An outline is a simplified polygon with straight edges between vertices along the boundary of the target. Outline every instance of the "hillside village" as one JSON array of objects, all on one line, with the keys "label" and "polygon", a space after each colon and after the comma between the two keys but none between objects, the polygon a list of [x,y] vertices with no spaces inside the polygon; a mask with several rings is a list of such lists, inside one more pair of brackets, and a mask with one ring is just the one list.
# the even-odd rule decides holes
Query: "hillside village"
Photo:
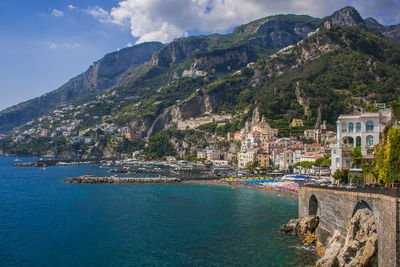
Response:
[{"label": "hillside village", "polygon": [[[184,157],[190,154],[195,155],[193,160],[209,162],[218,167],[232,165],[244,170],[255,172],[274,171],[323,176],[330,176],[338,169],[352,169],[352,152],[355,147],[360,147],[362,156],[366,158],[372,158],[373,148],[380,140],[384,127],[392,118],[391,109],[384,104],[374,104],[375,112],[365,112],[349,115],[341,115],[337,122],[337,131],[327,130],[326,121],[312,129],[306,129],[300,136],[280,137],[279,129],[273,128],[267,123],[265,117],[260,115],[257,107],[253,112],[251,120],[247,122],[243,128],[235,132],[228,132],[226,136],[211,135],[210,138],[232,145],[221,149],[211,144],[199,150],[195,145],[188,150],[182,149],[176,158]],[[54,111],[52,115],[44,116],[30,122],[14,133],[13,142],[32,144],[35,138],[48,138],[50,145],[62,139],[64,143],[70,143],[78,148],[69,154],[70,157],[81,158],[92,158],[87,152],[99,150],[103,142],[121,142],[125,140],[135,142],[142,138],[140,134],[130,127],[119,127],[110,121],[110,115],[98,116],[85,113],[85,110],[103,102],[114,103],[104,95],[91,102],[76,106],[68,106]],[[176,130],[183,132],[189,130],[203,132],[201,126],[217,123],[218,127],[230,123],[234,116],[229,114],[223,115],[205,114],[200,117],[185,120],[181,120],[176,123]],[[104,153],[102,157],[132,157],[140,160],[144,155],[142,150],[134,150],[131,154],[110,152],[110,154]],[[291,128],[303,127],[303,120],[295,118],[289,123]],[[50,149],[41,155],[51,157],[57,156],[57,150]],[[95,127],[84,127],[88,121],[95,122]],[[175,156],[166,156],[165,159],[174,160]]]}]

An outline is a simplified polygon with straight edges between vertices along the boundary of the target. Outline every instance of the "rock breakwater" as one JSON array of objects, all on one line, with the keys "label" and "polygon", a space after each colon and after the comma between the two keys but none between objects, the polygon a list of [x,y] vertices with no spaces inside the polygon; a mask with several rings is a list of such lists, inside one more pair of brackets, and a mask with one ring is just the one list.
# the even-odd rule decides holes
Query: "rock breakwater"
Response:
[{"label": "rock breakwater", "polygon": [[281,233],[289,233],[291,234],[300,236],[304,240],[304,244],[307,246],[311,245],[311,244],[315,243],[316,239],[315,234],[317,227],[319,223],[319,219],[316,215],[312,217],[305,217],[301,219],[292,219],[286,224],[282,225],[281,230],[280,228]]},{"label": "rock breakwater", "polygon": [[90,175],[83,175],[83,176],[68,178],[64,179],[64,182],[75,183],[174,183],[181,182],[181,179],[177,178],[168,178],[164,177],[152,178],[145,178],[123,177],[117,177],[113,176],[109,177],[101,177]]}]

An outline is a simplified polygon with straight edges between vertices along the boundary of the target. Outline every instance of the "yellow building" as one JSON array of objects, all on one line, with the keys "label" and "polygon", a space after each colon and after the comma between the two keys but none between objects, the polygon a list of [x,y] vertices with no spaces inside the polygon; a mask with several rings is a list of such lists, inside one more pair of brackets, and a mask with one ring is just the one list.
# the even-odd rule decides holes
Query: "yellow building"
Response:
[{"label": "yellow building", "polygon": [[238,131],[234,133],[234,140],[239,141],[240,140],[242,136],[241,137],[241,133],[242,132]]},{"label": "yellow building", "polygon": [[262,168],[266,168],[270,167],[270,159],[269,154],[268,154],[264,152],[260,153],[257,156],[258,167]]},{"label": "yellow building", "polygon": [[301,119],[293,119],[292,124],[291,122],[291,127],[295,127],[304,126],[303,120]]}]

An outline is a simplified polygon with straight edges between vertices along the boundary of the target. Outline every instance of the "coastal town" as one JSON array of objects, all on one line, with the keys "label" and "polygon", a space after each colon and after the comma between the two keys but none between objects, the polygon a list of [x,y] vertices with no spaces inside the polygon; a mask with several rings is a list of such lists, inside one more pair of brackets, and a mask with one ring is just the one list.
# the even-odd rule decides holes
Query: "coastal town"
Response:
[{"label": "coastal town", "polygon": [[[210,163],[217,167],[232,166],[236,167],[248,176],[248,171],[254,174],[272,171],[324,177],[330,177],[339,169],[350,169],[354,173],[361,171],[353,166],[351,156],[354,148],[359,147],[364,158],[373,158],[373,147],[380,142],[384,128],[392,119],[392,113],[390,108],[384,104],[374,103],[375,112],[362,112],[355,114],[338,116],[336,132],[327,129],[326,120],[312,129],[306,129],[299,136],[280,137],[279,129],[273,128],[266,122],[265,116],[260,116],[258,109],[254,110],[251,121],[246,122],[245,126],[238,132],[228,132],[225,137],[215,136],[218,140],[233,143],[236,149],[221,149],[217,147],[209,146],[195,151],[195,160]],[[13,142],[17,143],[25,141],[35,136],[53,138],[62,137],[68,142],[78,145],[83,144],[88,145],[87,149],[92,151],[100,142],[95,143],[94,133],[113,134],[118,138],[132,140],[141,138],[140,134],[130,127],[118,127],[112,123],[107,123],[108,116],[93,116],[86,113],[81,115],[81,110],[88,106],[91,107],[104,101],[110,102],[105,95],[94,102],[88,103],[76,107],[70,106],[54,111],[52,115],[42,117],[34,121],[28,122],[25,127],[29,127],[35,123],[35,127],[23,131],[16,130]],[[204,115],[204,116],[187,120],[177,121],[176,128],[181,131],[192,130],[196,131],[200,126],[215,123],[221,127],[232,120],[233,115]],[[295,118],[290,123],[289,127],[293,129],[304,128],[304,120]],[[134,151],[131,155],[125,154],[113,155],[113,157],[141,159],[141,151]],[[98,121],[95,127],[81,127],[84,121]],[[47,157],[56,156],[55,151],[49,150],[42,156]],[[165,160],[174,161],[176,157],[166,156]],[[182,159],[188,152],[183,149]],[[74,115],[70,118],[70,114]]]},{"label": "coastal town", "polygon": [[[84,7],[85,1],[54,8],[42,6],[29,21],[40,21],[39,29],[52,25],[58,34],[38,34],[45,39],[29,43],[25,48],[29,54],[11,50],[10,55],[19,54],[27,66],[53,65],[56,72],[69,68],[66,57],[76,62],[95,51],[104,55],[84,71],[54,90],[12,106],[9,102],[0,113],[0,263],[15,265],[96,266],[100,265],[169,266],[301,266],[336,267],[400,266],[400,25],[385,25],[399,19],[385,9],[373,17],[363,18],[354,7],[346,6],[334,12],[325,10],[320,19],[314,16],[308,3],[294,3],[312,15],[279,14],[260,18],[274,8],[269,3],[212,1],[190,1],[176,9],[174,4],[154,1],[145,8],[140,1],[126,0]],[[56,21],[77,29],[97,42],[71,43],[84,37],[61,36],[67,29]],[[114,36],[105,36],[117,26],[122,34],[131,34],[128,45]],[[47,47],[39,62],[37,47],[39,43]],[[16,71],[21,78],[22,69],[6,66],[5,70]],[[56,64],[45,59],[52,56],[56,62],[62,54],[63,58]],[[46,79],[57,75],[47,70]],[[217,33],[214,29],[224,29],[231,32]],[[6,83],[7,95],[14,90]],[[338,3],[329,3],[328,8],[338,7]],[[361,12],[368,14],[368,2]],[[6,34],[5,40],[16,38]],[[33,82],[27,88],[33,91]]]},{"label": "coastal town", "polygon": [[[227,185],[235,187],[242,187],[291,195],[299,198],[299,219],[292,219],[280,228],[281,233],[301,236],[305,247],[311,247],[321,257],[317,262],[317,266],[334,266],[334,262],[349,262],[355,266],[372,266],[391,263],[398,258],[398,252],[393,250],[393,244],[397,242],[398,237],[384,234],[378,235],[376,231],[382,231],[386,227],[394,231],[398,217],[389,202],[398,199],[399,195],[397,184],[384,181],[385,187],[374,187],[380,184],[365,167],[374,162],[378,147],[388,138],[395,146],[396,139],[389,135],[392,129],[398,132],[400,120],[392,113],[396,108],[384,104],[374,103],[375,112],[361,112],[357,114],[342,115],[338,117],[336,131],[329,131],[325,122],[312,129],[306,129],[302,135],[284,138],[279,137],[279,129],[273,128],[267,123],[265,117],[259,115],[258,109],[254,110],[251,118],[240,131],[228,133],[224,141],[233,142],[239,148],[236,153],[225,151],[210,147],[197,151],[195,159],[191,161],[182,160],[169,156],[160,161],[143,161],[140,150],[116,159],[104,159],[92,162],[85,160],[40,159],[33,163],[15,163],[14,166],[29,167],[42,167],[73,164],[100,163],[100,168],[105,168],[113,176],[99,176],[87,174],[76,177],[65,178],[64,182],[70,183],[143,184],[166,184],[173,183]],[[198,127],[212,123],[229,123],[232,115],[209,115],[177,123],[182,130],[194,130]],[[376,217],[385,212],[386,225],[373,219],[370,197],[374,201],[383,197],[384,206],[374,207],[373,212]],[[110,125],[104,124],[102,131],[118,132],[128,139],[133,138],[130,129],[117,129]],[[341,212],[328,212],[319,210],[337,204],[345,209]],[[293,119],[290,126],[294,128],[305,126],[302,119]],[[343,230],[334,232],[330,220],[337,220]],[[345,225],[347,213],[354,212],[349,222]],[[357,231],[357,237],[347,234],[353,231]],[[346,239],[344,243],[337,240],[339,238]],[[382,244],[383,237],[387,240],[386,244]],[[338,203],[331,203],[333,199],[337,199]],[[346,170],[346,175],[339,177]],[[355,229],[356,225],[363,230]],[[332,236],[328,240],[325,235]]]}]

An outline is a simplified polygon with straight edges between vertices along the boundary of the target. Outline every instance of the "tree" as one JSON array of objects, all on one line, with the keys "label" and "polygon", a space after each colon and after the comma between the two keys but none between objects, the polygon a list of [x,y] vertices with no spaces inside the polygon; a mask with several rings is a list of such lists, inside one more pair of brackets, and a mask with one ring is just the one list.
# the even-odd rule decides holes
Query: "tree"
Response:
[{"label": "tree", "polygon": [[254,170],[257,165],[257,161],[255,160],[252,161],[247,163],[246,165],[246,169],[248,169],[250,173],[254,173]]},{"label": "tree", "polygon": [[160,159],[165,156],[174,156],[176,155],[176,151],[174,147],[169,140],[168,133],[169,132],[162,131],[153,136],[151,136],[149,140],[148,145],[145,149],[145,157],[149,159]]},{"label": "tree", "polygon": [[355,147],[352,152],[352,163],[351,167],[354,168],[354,167],[358,168],[362,168],[363,164],[363,157],[361,151],[361,147],[359,146],[357,147]]},{"label": "tree", "polygon": [[310,161],[303,161],[296,163],[291,167],[296,168],[298,166],[303,167],[301,168],[307,169],[311,168],[314,164],[314,162]]},{"label": "tree", "polygon": [[343,170],[337,169],[333,175],[333,178],[338,181],[341,183],[339,184],[347,184],[349,182],[349,178],[350,174],[349,170]]},{"label": "tree", "polygon": [[388,130],[387,136],[385,136],[382,143],[378,144],[375,148],[375,163],[376,165],[375,170],[377,174],[378,183],[388,184],[392,182],[392,173],[394,172],[395,175],[394,180],[396,181],[400,181],[400,128],[392,128]]},{"label": "tree", "polygon": [[331,154],[329,153],[327,154],[325,154],[324,157],[316,159],[315,164],[313,165],[320,167],[329,167],[331,164]]}]

